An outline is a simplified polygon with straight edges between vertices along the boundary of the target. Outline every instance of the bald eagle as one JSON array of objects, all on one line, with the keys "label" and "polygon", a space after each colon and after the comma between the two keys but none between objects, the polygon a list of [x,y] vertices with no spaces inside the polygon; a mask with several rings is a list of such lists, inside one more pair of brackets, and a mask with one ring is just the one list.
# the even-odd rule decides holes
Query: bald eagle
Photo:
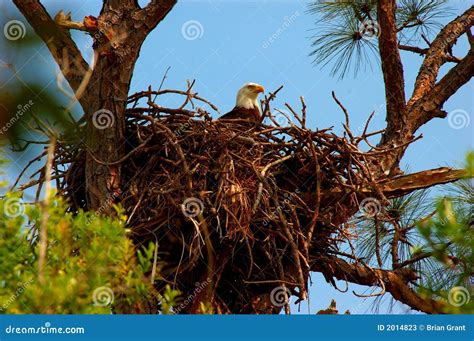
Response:
[{"label": "bald eagle", "polygon": [[260,85],[255,83],[247,83],[238,91],[237,95],[236,104],[234,108],[229,112],[225,114],[218,119],[223,120],[242,120],[256,123],[260,121],[261,116],[258,102],[257,98],[260,93],[264,92],[264,88]]}]

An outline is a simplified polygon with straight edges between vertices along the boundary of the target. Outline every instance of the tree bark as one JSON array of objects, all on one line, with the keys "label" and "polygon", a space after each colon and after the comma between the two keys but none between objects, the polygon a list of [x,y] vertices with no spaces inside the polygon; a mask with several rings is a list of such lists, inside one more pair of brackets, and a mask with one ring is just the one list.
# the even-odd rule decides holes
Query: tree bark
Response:
[{"label": "tree bark", "polygon": [[448,115],[443,109],[443,105],[456,91],[470,80],[474,74],[473,48],[472,43],[469,53],[461,60],[436,84],[440,67],[451,59],[448,53],[459,37],[465,33],[471,38],[470,28],[474,25],[474,6],[472,6],[461,15],[449,23],[441,30],[428,49],[424,51],[425,57],[416,80],[413,95],[405,105],[405,92],[402,67],[399,54],[395,23],[395,1],[378,1],[378,10],[380,30],[379,45],[385,84],[387,113],[386,118],[387,126],[379,144],[380,147],[393,147],[402,146],[391,153],[387,153],[381,158],[382,170],[393,174],[397,173],[399,163],[415,133],[421,126],[436,117],[443,118]]},{"label": "tree bark", "polygon": [[428,92],[433,89],[441,66],[450,58],[448,53],[459,37],[474,24],[474,5],[462,15],[452,21],[442,29],[430,46],[426,53],[426,56],[420,69],[416,80],[413,93],[408,103],[408,106],[412,106]]},{"label": "tree bark", "polygon": [[[406,112],[404,73],[399,51],[398,44],[396,21],[396,0],[377,1],[377,12],[378,22],[380,26],[380,35],[378,41],[385,88],[386,106],[387,114],[386,116],[387,126],[381,140],[381,145],[388,145],[389,141],[393,135],[400,131],[405,124],[407,119]],[[381,161],[382,172],[393,172],[398,166],[398,162],[403,154],[403,150],[397,149],[392,154],[397,162],[390,162],[390,158]],[[398,140],[396,144],[402,144],[402,141]]]},{"label": "tree bark", "polygon": [[93,36],[95,61],[90,78],[86,78],[90,68],[80,53],[67,28],[62,27],[51,18],[39,0],[14,0],[15,4],[47,46],[75,94],[84,111],[87,124],[85,141],[88,152],[85,169],[85,182],[87,197],[87,208],[107,213],[112,213],[111,203],[121,192],[121,165],[106,165],[120,159],[124,154],[124,147],[127,142],[125,135],[125,117],[126,101],[135,64],[138,58],[141,46],[147,36],[165,17],[176,3],[176,0],[152,1],[142,10],[136,0],[105,0],[99,17],[85,18],[84,25],[89,33]]}]

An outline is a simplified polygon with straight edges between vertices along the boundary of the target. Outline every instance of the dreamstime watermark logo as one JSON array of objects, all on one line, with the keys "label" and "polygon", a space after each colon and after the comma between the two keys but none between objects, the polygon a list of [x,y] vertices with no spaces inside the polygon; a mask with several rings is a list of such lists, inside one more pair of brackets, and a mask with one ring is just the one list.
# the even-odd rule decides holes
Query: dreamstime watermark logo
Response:
[{"label": "dreamstime watermark logo", "polygon": [[112,289],[106,286],[102,286],[97,288],[96,288],[93,293],[93,297],[92,297],[94,305],[97,306],[104,307],[110,305],[114,302],[114,294]]},{"label": "dreamstime watermark logo", "polygon": [[204,290],[211,282],[211,279],[208,277],[204,282],[200,283],[201,282],[196,282],[195,284],[195,288],[191,294],[187,296],[185,300],[178,306],[177,307],[173,307],[172,310],[174,313],[178,314],[184,309],[192,303],[198,294]]},{"label": "dreamstime watermark logo", "polygon": [[270,300],[273,305],[277,307],[281,307],[284,306],[289,303],[289,299],[291,296],[291,291],[285,286],[277,286],[271,291],[270,296]]},{"label": "dreamstime watermark logo", "polygon": [[458,130],[461,129],[468,127],[470,123],[470,118],[468,113],[464,110],[460,109],[456,109],[448,114],[448,122],[451,128]]},{"label": "dreamstime watermark logo", "polygon": [[98,129],[103,130],[109,128],[110,128],[114,125],[115,121],[115,119],[114,114],[110,111],[106,109],[100,109],[93,114],[92,121],[94,126]]},{"label": "dreamstime watermark logo", "polygon": [[456,286],[458,287],[454,287],[449,291],[448,296],[448,303],[456,307],[459,307],[463,305],[468,304],[470,300],[470,296],[471,296],[469,291],[467,288],[460,286]]},{"label": "dreamstime watermark logo", "polygon": [[8,131],[28,110],[35,104],[32,100],[29,100],[28,103],[21,105],[21,104],[17,106],[17,110],[14,116],[10,118],[10,119],[0,130],[0,135],[2,135]]},{"label": "dreamstime watermark logo", "polygon": [[193,218],[198,216],[202,213],[204,209],[204,205],[202,201],[199,199],[194,197],[190,197],[190,198],[185,199],[181,206],[181,209],[183,213],[186,217]]},{"label": "dreamstime watermark logo", "polygon": [[360,24],[359,28],[359,32],[363,38],[368,39],[376,38],[379,37],[380,33],[380,27],[376,20],[371,19],[367,19]]},{"label": "dreamstime watermark logo", "polygon": [[[185,130],[189,128],[191,125],[193,120],[190,118],[189,117],[188,121],[180,125],[174,132],[174,133],[178,138],[182,136]],[[163,147],[167,146],[170,142],[168,139],[163,145]]]},{"label": "dreamstime watermark logo", "polygon": [[24,38],[26,34],[26,28],[22,21],[16,20],[9,20],[4,26],[4,35],[7,39],[11,41],[15,41]]},{"label": "dreamstime watermark logo", "polygon": [[291,118],[290,120],[290,115],[287,111],[281,110],[279,110],[272,114],[272,115],[275,122],[281,127],[288,127],[292,125]]},{"label": "dreamstime watermark logo", "polygon": [[24,214],[25,210],[25,207],[23,201],[19,198],[9,198],[4,201],[4,215],[10,218],[16,218]]},{"label": "dreamstime watermark logo", "polygon": [[109,19],[105,21],[99,26],[96,18],[90,17],[90,19],[95,25],[97,29],[92,35],[92,38],[96,41],[101,39],[105,36],[107,39],[111,39],[111,45],[116,46],[118,41],[124,41],[127,35],[125,33],[121,36],[116,34],[112,34],[111,28],[113,24],[120,21],[120,16],[114,13]]},{"label": "dreamstime watermark logo", "polygon": [[14,303],[23,292],[34,282],[32,278],[26,282],[22,283],[21,285],[17,287],[16,291],[9,297],[9,299],[0,306],[0,312],[3,312],[7,310],[10,305]]},{"label": "dreamstime watermark logo", "polygon": [[86,225],[88,226],[102,214],[108,210],[120,196],[122,193],[119,189],[117,193],[109,194],[107,197],[105,202],[95,211],[93,216],[87,218],[86,221]]},{"label": "dreamstime watermark logo", "polygon": [[55,334],[53,335],[62,334],[85,334],[85,329],[82,327],[58,327],[52,326],[50,322],[45,322],[43,326],[32,326],[31,321],[28,327],[22,326],[19,327],[10,325],[4,329],[6,334],[21,335],[25,335],[40,334],[38,335],[47,334]]},{"label": "dreamstime watermark logo", "polygon": [[284,21],[282,25],[267,39],[262,43],[262,47],[265,49],[267,48],[279,38],[290,26],[296,19],[300,15],[299,11],[295,11],[292,15],[283,17]]},{"label": "dreamstime watermark logo", "polygon": [[204,33],[204,29],[202,24],[199,21],[195,20],[190,20],[185,22],[182,26],[181,31],[183,37],[187,40],[196,40],[202,37]]},{"label": "dreamstime watermark logo", "polygon": [[362,200],[359,206],[359,210],[361,211],[363,215],[370,218],[370,217],[374,217],[378,214],[380,213],[382,208],[380,203],[378,199],[371,197],[369,197]]}]

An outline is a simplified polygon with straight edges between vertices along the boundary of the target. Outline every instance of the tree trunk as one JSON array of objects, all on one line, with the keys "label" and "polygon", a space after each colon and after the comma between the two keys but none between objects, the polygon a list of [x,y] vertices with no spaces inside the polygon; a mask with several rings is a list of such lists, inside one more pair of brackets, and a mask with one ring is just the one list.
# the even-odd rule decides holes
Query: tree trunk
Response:
[{"label": "tree trunk", "polygon": [[[145,8],[140,8],[136,0],[105,0],[100,15],[96,18],[92,16],[85,17],[83,23],[71,21],[59,12],[54,21],[38,0],[14,0],[15,4],[47,46],[75,94],[84,111],[87,124],[85,141],[88,152],[85,169],[85,187],[87,195],[87,208],[105,213],[112,213],[111,205],[121,193],[121,172],[120,165],[106,165],[118,160],[123,156],[126,140],[125,135],[125,116],[126,102],[134,67],[139,55],[140,48],[147,35],[162,21],[176,3],[176,0],[152,0]],[[73,28],[87,31],[93,38],[95,65],[91,66],[93,70],[87,65],[68,30]]]},{"label": "tree trunk", "polygon": [[[124,148],[126,143],[125,130],[125,115],[126,103],[133,71],[143,39],[137,39],[138,32],[134,32],[133,23],[128,17],[135,7],[128,7],[125,1],[122,5],[119,1],[118,8],[110,7],[99,16],[97,29],[93,31],[95,38],[94,47],[96,62],[92,76],[92,80],[88,85],[86,92],[92,94],[88,107],[84,108],[87,123],[86,130],[86,141],[88,153],[85,168],[87,203],[89,209],[100,210],[105,213],[111,213],[111,203],[121,194],[121,165],[106,165],[122,158],[124,154]],[[128,2],[128,6],[134,5]]]}]

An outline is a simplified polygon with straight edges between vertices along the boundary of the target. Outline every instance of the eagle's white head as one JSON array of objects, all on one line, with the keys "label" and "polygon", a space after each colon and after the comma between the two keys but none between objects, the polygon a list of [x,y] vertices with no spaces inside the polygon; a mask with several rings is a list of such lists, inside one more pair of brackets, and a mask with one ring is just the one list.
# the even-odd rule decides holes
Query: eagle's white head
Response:
[{"label": "eagle's white head", "polygon": [[249,109],[259,108],[259,106],[257,98],[260,93],[264,92],[264,88],[260,85],[255,83],[247,83],[238,91],[237,96],[236,103],[236,107],[242,108]]}]

